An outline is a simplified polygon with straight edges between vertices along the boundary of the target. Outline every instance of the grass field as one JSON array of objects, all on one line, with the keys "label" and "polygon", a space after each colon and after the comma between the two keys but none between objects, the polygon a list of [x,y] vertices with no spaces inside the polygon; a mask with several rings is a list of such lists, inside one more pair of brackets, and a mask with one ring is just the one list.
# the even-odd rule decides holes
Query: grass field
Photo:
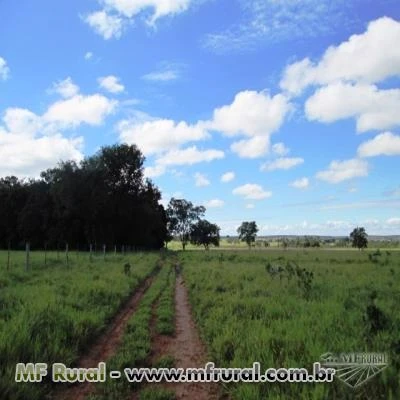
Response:
[{"label": "grass field", "polygon": [[[400,315],[398,307],[400,303],[400,253],[393,252],[305,250],[291,251],[268,250],[263,252],[191,252],[179,253],[184,266],[184,273],[197,323],[208,347],[211,360],[221,367],[249,367],[258,360],[263,368],[276,367],[304,367],[310,369],[313,362],[319,361],[321,355],[328,352],[386,352],[390,358],[390,365],[384,372],[354,391],[338,380],[331,384],[234,384],[226,387],[233,399],[400,399],[399,373],[400,369]],[[288,262],[292,265],[296,264],[314,274],[299,278],[296,274],[291,276],[287,271]],[[279,274],[268,274],[268,264],[286,269]]]},{"label": "grass field", "polygon": [[[15,365],[19,362],[62,362],[73,367],[78,358],[104,329],[127,298],[156,268],[162,267],[130,318],[120,346],[108,362],[113,369],[148,366],[151,349],[151,319],[155,317],[155,333],[174,334],[174,308],[173,299],[174,277],[173,266],[177,259],[182,264],[185,283],[189,291],[193,314],[208,351],[209,361],[214,361],[218,367],[249,367],[258,360],[263,368],[302,367],[309,369],[326,352],[385,352],[390,356],[389,367],[356,390],[335,379],[334,383],[316,384],[227,384],[222,388],[232,400],[285,399],[400,399],[400,312],[400,252],[391,250],[287,249],[241,250],[168,252],[165,259],[158,253],[139,253],[125,256],[97,255],[90,261],[88,253],[75,254],[71,252],[68,267],[62,254],[48,253],[46,267],[42,252],[31,252],[31,269],[25,272],[23,252],[12,252],[10,269],[6,271],[7,253],[0,251],[0,399],[43,399],[52,384],[47,380],[42,384],[14,383]],[[93,399],[128,399],[132,390],[140,388],[140,399],[174,398],[162,389],[128,385],[124,382],[108,382],[98,387]],[[131,275],[123,274],[123,264],[129,261],[132,266]]]},{"label": "grass field", "polygon": [[[77,255],[71,252],[68,268],[63,259],[58,260],[55,253],[47,254],[47,266],[44,268],[44,254],[40,252],[31,252],[31,270],[25,272],[23,251],[19,253],[13,252],[10,268],[7,272],[4,267],[0,270],[0,388],[1,398],[11,400],[42,399],[49,386],[45,384],[18,384],[14,382],[16,362],[41,362],[50,364],[61,361],[67,365],[73,365],[77,358],[104,328],[119,307],[132,291],[149,275],[156,265],[159,254],[143,253],[124,257],[109,255],[104,261],[102,256],[96,257],[90,263],[88,254]],[[133,270],[128,277],[123,272],[123,263],[130,261]],[[0,265],[6,265],[7,253],[0,252]]]}]

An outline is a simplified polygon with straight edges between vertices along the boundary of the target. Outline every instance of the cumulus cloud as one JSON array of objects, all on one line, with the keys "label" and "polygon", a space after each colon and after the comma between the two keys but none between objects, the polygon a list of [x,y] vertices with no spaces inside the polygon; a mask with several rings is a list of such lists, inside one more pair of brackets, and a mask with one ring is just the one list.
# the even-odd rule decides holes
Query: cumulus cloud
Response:
[{"label": "cumulus cloud", "polygon": [[110,76],[100,77],[98,80],[100,87],[109,92],[115,94],[123,92],[125,88],[120,82],[118,77],[112,75],[108,75]]},{"label": "cumulus cloud", "polygon": [[84,60],[89,60],[93,58],[93,53],[89,51],[87,53],[86,51],[84,58],[86,59]]},{"label": "cumulus cloud", "polygon": [[235,179],[235,173],[231,171],[224,173],[221,177],[221,182],[226,183],[231,181]]},{"label": "cumulus cloud", "polygon": [[369,167],[367,162],[365,160],[355,159],[349,159],[351,160],[339,161],[332,161],[329,166],[327,170],[321,171],[317,173],[316,177],[321,180],[331,183],[335,184],[351,179],[359,177],[363,177],[368,176]]},{"label": "cumulus cloud", "polygon": [[192,0],[102,0],[98,1],[104,8],[101,10],[91,13],[84,18],[84,21],[98,34],[107,40],[113,38],[120,38],[126,25],[131,24],[139,14],[146,13],[146,17],[150,13],[146,21],[148,25],[155,27],[157,20],[163,17],[170,16],[184,12],[188,9]]},{"label": "cumulus cloud", "polygon": [[78,86],[74,83],[70,77],[69,77],[64,80],[54,83],[51,91],[56,93],[65,98],[69,98],[74,96],[78,94],[80,90],[79,86]]},{"label": "cumulus cloud", "polygon": [[158,154],[170,150],[178,149],[182,145],[186,143],[208,139],[209,135],[200,122],[195,125],[190,125],[183,121],[177,123],[172,120],[164,119],[159,119],[147,121],[138,121],[136,118],[131,120],[124,120],[119,123],[117,127],[121,141],[137,144],[138,146],[145,155]]},{"label": "cumulus cloud", "polygon": [[264,190],[261,185],[255,184],[245,184],[234,189],[232,193],[235,195],[241,196],[246,199],[251,200],[260,200],[268,198],[272,196],[272,192]]},{"label": "cumulus cloud", "polygon": [[0,57],[0,80],[4,80],[8,79],[10,71],[6,61],[4,58]]},{"label": "cumulus cloud", "polygon": [[305,105],[305,111],[308,119],[328,123],[343,119],[354,117],[357,122],[357,131],[362,132],[375,129],[388,129],[400,125],[400,114],[398,111],[400,107],[400,89],[379,90],[375,85],[358,84],[354,85],[352,84],[339,82],[328,85],[317,90],[307,101]]},{"label": "cumulus cloud", "polygon": [[58,101],[51,105],[43,116],[43,120],[49,123],[54,123],[59,127],[65,128],[76,127],[84,123],[97,126],[102,124],[107,116],[111,114],[116,108],[118,102],[114,100],[111,100],[104,96],[99,94],[89,95],[81,95],[79,94],[72,97]]},{"label": "cumulus cloud", "polygon": [[289,186],[290,186],[297,189],[306,189],[309,187],[310,183],[309,179],[305,177],[296,180],[290,183]]},{"label": "cumulus cloud", "polygon": [[211,199],[213,200],[206,201],[204,204],[205,207],[208,208],[222,208],[224,206],[225,202],[223,200],[217,199]]},{"label": "cumulus cloud", "polygon": [[13,175],[21,177],[38,177],[41,171],[51,167],[61,160],[71,160],[80,161],[83,157],[82,151],[83,143],[83,137],[75,137],[69,138],[64,136],[60,133],[43,133],[41,129],[45,127],[45,125],[39,116],[26,109],[13,108],[6,110],[3,119],[4,127],[0,127],[0,176]]},{"label": "cumulus cloud", "polygon": [[210,185],[211,182],[210,181],[206,176],[200,173],[196,173],[194,176],[195,180],[195,185],[198,187],[204,187]]},{"label": "cumulus cloud", "polygon": [[370,83],[380,82],[389,77],[400,75],[400,49],[397,45],[400,41],[400,23],[388,17],[383,17],[371,22],[365,32],[361,34],[353,35],[346,41],[337,46],[332,46],[328,48],[318,63],[314,63],[307,58],[289,65],[285,70],[280,84],[282,89],[296,95],[300,94],[304,88],[310,85],[324,85],[339,81]]},{"label": "cumulus cloud", "polygon": [[295,158],[282,157],[273,161],[267,162],[261,165],[260,170],[262,171],[266,171],[268,172],[276,170],[287,170],[295,167],[304,163],[304,159],[299,157]]},{"label": "cumulus cloud", "polygon": [[120,16],[108,14],[105,10],[102,10],[91,13],[84,18],[84,20],[95,32],[101,36],[106,40],[114,38],[119,39],[122,34],[124,26],[124,21]]},{"label": "cumulus cloud", "polygon": [[183,149],[171,150],[157,159],[156,162],[159,165],[167,166],[178,165],[191,165],[202,162],[209,162],[220,159],[224,158],[224,152],[216,149],[200,150],[195,146],[194,146]]},{"label": "cumulus cloud", "polygon": [[398,227],[399,225],[400,227],[400,218],[396,217],[392,218],[390,218],[385,222],[389,225]]},{"label": "cumulus cloud", "polygon": [[272,146],[272,152],[277,155],[279,156],[283,156],[287,155],[290,151],[291,150],[284,145],[286,144],[279,142],[281,143],[277,143]]},{"label": "cumulus cloud", "polygon": [[394,134],[390,132],[385,132],[378,135],[374,138],[361,144],[357,151],[359,157],[373,157],[381,155],[391,156],[400,155],[400,136]]},{"label": "cumulus cloud", "polygon": [[243,136],[247,137],[247,139],[234,143],[231,148],[235,152],[241,157],[251,158],[255,158],[265,154],[269,151],[270,140],[270,136],[281,127],[285,117],[291,109],[291,105],[285,96],[278,94],[272,97],[266,92],[244,91],[238,93],[231,104],[215,109],[213,115],[213,119],[209,123],[209,128],[220,132],[228,137]]},{"label": "cumulus cloud", "polygon": [[242,158],[248,158],[252,159],[261,157],[269,151],[270,140],[268,136],[255,136],[254,138],[241,140],[233,143],[230,147],[232,151]]}]

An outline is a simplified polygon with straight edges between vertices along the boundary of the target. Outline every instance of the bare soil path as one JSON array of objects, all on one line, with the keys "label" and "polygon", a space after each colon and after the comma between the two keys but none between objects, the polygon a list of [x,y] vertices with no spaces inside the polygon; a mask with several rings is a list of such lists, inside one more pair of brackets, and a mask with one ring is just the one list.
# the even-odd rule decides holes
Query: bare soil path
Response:
[{"label": "bare soil path", "polygon": [[[98,363],[103,361],[107,361],[110,357],[114,355],[121,342],[123,334],[128,322],[132,315],[136,310],[144,294],[151,285],[154,277],[152,273],[136,290],[126,303],[115,316],[113,320],[102,334],[79,360],[77,364],[78,367],[86,368],[97,367]],[[78,384],[67,386],[60,384],[59,390],[55,390],[48,398],[52,400],[82,400],[88,395],[94,391],[94,385],[91,383],[78,383]]]},{"label": "bare soil path", "polygon": [[[162,335],[154,335],[152,343],[152,356],[151,358],[153,362],[162,356],[170,355],[174,357],[176,368],[197,368],[204,367],[207,361],[207,354],[206,349],[199,336],[191,311],[189,300],[188,292],[181,275],[178,274],[175,289],[175,334],[173,337]],[[163,387],[174,391],[176,395],[176,400],[216,400],[220,398],[220,391],[218,385],[214,383],[199,383],[175,383],[161,384]],[[139,398],[138,393],[134,393],[131,400],[136,400]]]}]

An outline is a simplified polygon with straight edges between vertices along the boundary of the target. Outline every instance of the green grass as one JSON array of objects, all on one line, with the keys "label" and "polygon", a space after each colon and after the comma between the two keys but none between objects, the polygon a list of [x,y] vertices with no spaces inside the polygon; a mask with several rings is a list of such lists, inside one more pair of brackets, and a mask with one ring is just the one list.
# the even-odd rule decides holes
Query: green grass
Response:
[{"label": "green grass", "polygon": [[[57,260],[56,253],[48,254],[47,267],[43,265],[44,253],[31,253],[31,270],[25,272],[23,262],[25,254],[14,252],[12,256],[12,261],[10,270],[0,269],[0,388],[1,398],[5,400],[32,399],[42,399],[50,386],[49,380],[41,384],[14,383],[16,362],[39,362],[51,364],[55,362],[62,362],[72,367],[78,357],[101,332],[124,301],[131,293],[155,267],[158,254],[140,254],[124,257],[108,256],[105,262],[102,257],[94,258],[92,262],[81,254],[79,258],[71,253],[69,267],[61,260]],[[128,261],[132,264],[130,277],[123,274],[123,264]],[[0,251],[0,264],[5,266],[6,253]]]},{"label": "green grass", "polygon": [[[385,371],[354,391],[336,379],[332,384],[240,384],[226,385],[232,399],[353,399],[400,399],[400,385],[398,377],[400,370],[400,315],[398,308],[400,301],[400,252],[382,252],[377,261],[372,262],[369,255],[373,251],[331,250],[268,250],[263,252],[255,251],[224,252],[222,256],[217,252],[190,252],[180,253],[180,258],[184,265],[184,274],[197,323],[208,348],[210,357],[217,367],[249,367],[258,360],[263,368],[276,367],[305,367],[309,369],[325,352],[385,352],[391,357],[390,365]],[[268,262],[275,267],[286,268],[288,260],[313,273],[311,283],[294,275],[291,279],[285,272],[281,279],[268,273],[266,267]],[[375,305],[386,318],[385,326],[377,330],[375,321],[367,316],[367,308],[371,301],[376,293]]]},{"label": "green grass", "polygon": [[[165,263],[158,275],[144,295],[137,310],[130,319],[124,333],[122,342],[116,353],[107,363],[107,368],[111,370],[118,370],[123,373],[124,368],[145,367],[150,367],[148,358],[150,354],[151,346],[150,322],[152,317],[152,312],[153,306],[166,290],[168,289],[171,275],[173,275],[172,267]],[[141,387],[141,383],[129,383],[123,375],[120,380],[108,380],[103,384],[98,386],[97,394],[90,398],[97,400],[116,400],[128,398],[130,394],[131,390],[137,390]]]}]

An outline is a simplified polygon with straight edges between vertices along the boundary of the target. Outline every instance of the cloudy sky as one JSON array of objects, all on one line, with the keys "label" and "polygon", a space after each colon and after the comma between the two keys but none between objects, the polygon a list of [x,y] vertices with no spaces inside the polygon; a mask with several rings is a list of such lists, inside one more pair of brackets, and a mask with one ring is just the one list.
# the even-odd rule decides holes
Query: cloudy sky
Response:
[{"label": "cloudy sky", "polygon": [[137,144],[146,157],[145,172],[162,190],[165,204],[172,197],[182,197],[207,207],[207,218],[221,226],[223,234],[233,234],[242,220],[256,220],[262,234],[348,234],[355,225],[363,225],[370,234],[400,234],[400,8],[397,0],[73,0],[63,2],[46,0],[0,0],[0,176],[38,177],[40,171],[66,159],[80,160],[105,145],[124,142]]}]

